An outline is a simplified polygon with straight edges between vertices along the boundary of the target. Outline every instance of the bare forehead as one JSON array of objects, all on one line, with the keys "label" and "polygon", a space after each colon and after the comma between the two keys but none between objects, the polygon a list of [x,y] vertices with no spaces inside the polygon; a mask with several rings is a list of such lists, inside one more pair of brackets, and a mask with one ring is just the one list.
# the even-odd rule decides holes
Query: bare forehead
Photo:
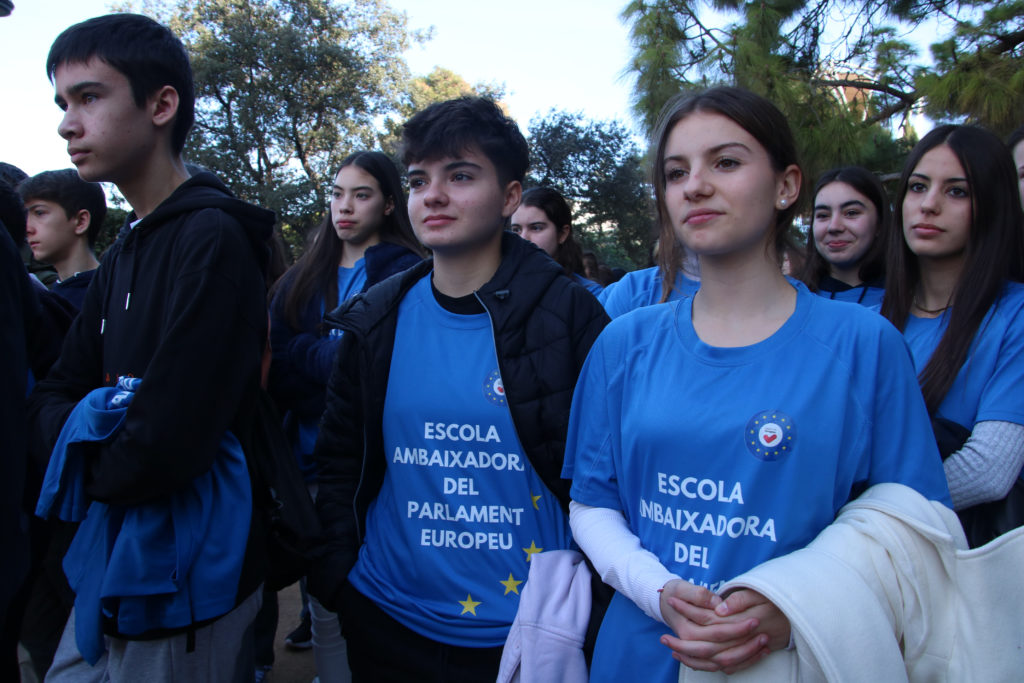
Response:
[{"label": "bare forehead", "polygon": [[690,114],[676,123],[669,133],[665,147],[665,159],[698,157],[719,152],[730,148],[751,153],[767,154],[759,142],[741,126],[726,116],[712,112],[697,111]]}]

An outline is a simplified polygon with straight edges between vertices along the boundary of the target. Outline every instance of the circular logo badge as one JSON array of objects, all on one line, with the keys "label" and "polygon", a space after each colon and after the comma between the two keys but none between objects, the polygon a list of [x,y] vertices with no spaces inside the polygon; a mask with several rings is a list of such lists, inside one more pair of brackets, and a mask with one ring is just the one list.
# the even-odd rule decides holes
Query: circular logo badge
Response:
[{"label": "circular logo badge", "polygon": [[495,369],[486,378],[483,389],[485,397],[491,402],[497,405],[505,405],[506,401],[505,396],[505,392],[499,370]]},{"label": "circular logo badge", "polygon": [[762,411],[753,416],[747,423],[744,435],[744,440],[749,451],[757,458],[764,461],[777,461],[792,451],[796,443],[797,433],[796,426],[791,417],[777,409]]}]

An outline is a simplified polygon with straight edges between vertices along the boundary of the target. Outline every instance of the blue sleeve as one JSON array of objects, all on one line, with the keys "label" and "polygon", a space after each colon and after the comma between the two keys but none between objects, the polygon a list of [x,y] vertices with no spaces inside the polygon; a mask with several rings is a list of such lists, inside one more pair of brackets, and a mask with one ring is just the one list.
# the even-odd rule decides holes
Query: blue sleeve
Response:
[{"label": "blue sleeve", "polygon": [[591,349],[582,370],[574,392],[570,415],[562,477],[572,480],[570,495],[573,500],[589,505],[620,510],[624,508],[619,495],[616,467],[620,461],[621,375],[609,377],[608,366],[614,367],[622,361],[614,352],[616,347],[605,332],[601,334]]},{"label": "blue sleeve", "polygon": [[309,414],[322,412],[324,391],[338,343],[337,339],[319,336],[311,332],[319,322],[319,306],[313,301],[302,315],[303,329],[296,329],[289,324],[283,310],[283,304],[291,282],[286,280],[275,295],[270,307],[270,334],[272,354],[270,377],[270,390],[275,399],[286,408]]},{"label": "blue sleeve", "polygon": [[874,382],[867,385],[874,388],[873,395],[866,395],[861,399],[873,407],[870,411],[871,462],[868,483],[873,484],[889,482],[901,483],[916,490],[927,498],[953,507],[930,420],[919,386],[908,347],[899,332],[886,321],[882,323],[876,356]]},{"label": "blue sleeve", "polygon": [[604,307],[610,318],[614,319],[628,312],[633,309],[632,300],[632,290],[629,284],[628,273],[627,276],[605,287],[598,296],[598,300]]},{"label": "blue sleeve", "polygon": [[[998,420],[1024,425],[1024,317],[1021,313],[1021,308],[1017,307],[1001,313],[1011,316],[1007,323],[1002,339],[998,341],[998,347],[990,352],[997,354],[994,369],[982,388],[978,404],[976,422],[988,420]],[[975,335],[979,336],[986,334],[986,328],[984,324]],[[969,372],[970,357],[961,372]],[[983,340],[987,344],[996,344],[996,339]]]}]

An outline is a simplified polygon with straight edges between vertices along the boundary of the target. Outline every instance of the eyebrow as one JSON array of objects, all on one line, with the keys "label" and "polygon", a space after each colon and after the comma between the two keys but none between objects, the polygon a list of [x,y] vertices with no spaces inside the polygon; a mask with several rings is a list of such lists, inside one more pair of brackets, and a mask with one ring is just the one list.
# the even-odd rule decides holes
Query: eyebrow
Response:
[{"label": "eyebrow", "polygon": [[[361,190],[372,191],[375,189],[370,186],[357,186],[351,189],[354,191],[358,191]],[[331,189],[344,190],[344,187],[334,184]]]},{"label": "eyebrow", "polygon": [[[714,146],[707,150],[706,154],[711,155],[716,154],[730,147],[737,147],[749,152],[751,148],[740,142],[727,142]],[[682,160],[684,156],[678,155],[666,156],[664,162]]]},{"label": "eyebrow", "polygon": [[[67,88],[67,96],[74,96],[85,90],[92,89],[104,89],[105,87],[103,83],[95,81],[84,81],[75,84]],[[59,104],[64,101],[63,97],[57,93],[54,98],[55,103]]]},{"label": "eyebrow", "polygon": [[[943,182],[947,183],[954,182],[968,182],[965,177],[953,177],[945,179]],[[918,172],[913,172],[909,178],[918,177],[927,180],[933,180],[925,174]]]},{"label": "eyebrow", "polygon": [[[476,163],[466,160],[457,159],[445,165],[443,171],[448,172],[465,167],[469,167],[475,169],[482,169],[482,166]],[[409,170],[407,174],[409,177],[426,175],[426,171],[419,169]]]},{"label": "eyebrow", "polygon": [[[851,199],[839,205],[839,210],[842,210],[851,206],[857,206],[866,208],[867,205],[863,202],[856,199]],[[831,210],[831,206],[824,204],[818,204],[814,206],[814,211],[823,210]]]}]

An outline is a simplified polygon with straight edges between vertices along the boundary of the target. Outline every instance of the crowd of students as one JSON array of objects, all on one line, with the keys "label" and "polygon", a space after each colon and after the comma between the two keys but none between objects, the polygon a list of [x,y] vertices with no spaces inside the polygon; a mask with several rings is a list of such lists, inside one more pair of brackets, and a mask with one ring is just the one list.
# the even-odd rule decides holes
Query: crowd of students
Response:
[{"label": "crowd of students", "polygon": [[[401,148],[408,184],[386,154],[362,150],[345,157],[332,180],[326,212],[300,259],[274,283],[268,275],[273,213],[235,199],[223,178],[184,166],[182,154],[194,117],[194,87],[185,47],[166,27],[140,15],[112,14],[71,26],[54,41],[46,65],[64,116],[59,128],[76,171],[52,171],[0,187],[3,266],[4,479],[3,676],[16,681],[19,640],[46,681],[250,681],[266,674],[254,628],[276,597],[264,589],[268,533],[250,477],[248,434],[262,385],[273,397],[324,531],[301,587],[319,679],[333,681],[699,680],[727,673],[756,680],[814,680],[847,644],[809,630],[770,568],[815,566],[802,554],[842,522],[851,502],[885,500],[897,526],[922,535],[921,565],[944,552],[952,599],[915,584],[914,571],[898,585],[915,598],[889,601],[894,633],[874,633],[880,651],[898,649],[896,675],[915,680],[920,653],[908,649],[930,614],[956,609],[958,560],[980,545],[1013,567],[1022,559],[1018,497],[1024,460],[1024,131],[1004,142],[979,127],[942,124],[911,150],[892,199],[870,170],[848,165],[821,175],[808,203],[792,130],[772,102],[740,88],[719,87],[670,99],[654,132],[652,174],[659,239],[657,265],[601,286],[575,238],[570,204],[552,188],[523,189],[530,151],[517,125],[488,99],[467,97],[431,105],[404,123]],[[133,210],[101,263],[91,250],[106,208],[97,181],[114,182]],[[811,210],[804,265],[792,278],[781,267],[788,231],[805,203]],[[28,274],[15,249],[26,240],[34,256],[57,270],[50,291]],[[1016,618],[1021,590],[984,604],[995,625]],[[949,672],[973,653],[966,635],[928,670]],[[851,624],[872,607],[840,597],[829,608]],[[882,576],[895,552],[873,567]]]}]

